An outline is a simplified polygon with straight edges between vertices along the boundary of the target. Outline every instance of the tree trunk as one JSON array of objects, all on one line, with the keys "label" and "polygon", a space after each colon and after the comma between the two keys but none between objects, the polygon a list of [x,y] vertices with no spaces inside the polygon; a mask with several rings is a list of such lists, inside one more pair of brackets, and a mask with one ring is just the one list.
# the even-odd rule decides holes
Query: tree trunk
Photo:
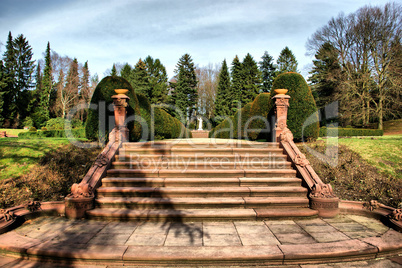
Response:
[{"label": "tree trunk", "polygon": [[383,130],[383,98],[382,95],[379,99],[379,103],[378,108],[379,106],[379,112],[378,114],[379,118],[378,129]]}]

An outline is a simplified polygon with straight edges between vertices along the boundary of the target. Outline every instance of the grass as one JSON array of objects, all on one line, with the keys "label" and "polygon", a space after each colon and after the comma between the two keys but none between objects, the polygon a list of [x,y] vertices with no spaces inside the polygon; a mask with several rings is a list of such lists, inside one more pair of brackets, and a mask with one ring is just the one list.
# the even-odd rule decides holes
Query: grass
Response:
[{"label": "grass", "polygon": [[80,148],[69,143],[69,139],[61,138],[31,139],[5,138],[0,140],[0,155],[1,159],[0,170],[0,208],[5,208],[23,204],[30,200],[47,201],[63,200],[66,195],[70,193],[70,189],[73,184],[80,182],[91,166],[100,152],[101,148]]},{"label": "grass", "polygon": [[388,135],[390,136],[372,137],[364,137],[342,138],[338,140],[339,143],[346,146],[357,153],[370,164],[377,168],[385,175],[394,177],[402,180],[402,135]]},{"label": "grass", "polygon": [[395,133],[401,134],[402,132],[402,119],[396,119],[398,120],[393,120],[385,121],[383,127],[385,135],[386,134],[391,134],[391,135]]},{"label": "grass", "polygon": [[0,132],[5,131],[6,131],[6,133],[7,135],[18,136],[19,133],[28,131],[29,130],[19,129],[1,129],[0,127]]},{"label": "grass", "polygon": [[43,156],[50,151],[55,150],[64,145],[69,144],[69,140],[65,138],[30,139],[6,138],[2,138],[0,141],[0,181],[4,180],[17,178],[26,173],[35,165],[36,165]]},{"label": "grass", "polygon": [[[402,179],[401,175],[402,169],[402,158],[400,154],[402,147],[402,135],[389,135],[391,136],[373,137],[364,137],[342,138],[338,139],[330,138],[326,140],[322,139],[310,143],[298,144],[300,149],[307,157],[320,178],[326,183],[330,183],[338,197],[345,200],[366,201],[377,200],[384,204],[394,207],[402,208]],[[334,158],[337,162],[331,162]],[[314,151],[307,150],[308,147]],[[315,152],[322,153],[320,155]]]}]

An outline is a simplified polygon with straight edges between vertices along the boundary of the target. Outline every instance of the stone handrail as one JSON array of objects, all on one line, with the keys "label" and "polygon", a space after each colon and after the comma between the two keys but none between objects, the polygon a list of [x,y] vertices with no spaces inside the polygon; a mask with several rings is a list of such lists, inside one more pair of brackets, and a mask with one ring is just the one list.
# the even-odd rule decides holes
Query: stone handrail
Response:
[{"label": "stone handrail", "polygon": [[128,90],[118,89],[116,90],[117,95],[112,96],[114,105],[115,127],[109,134],[109,141],[87,173],[79,184],[76,183],[72,185],[71,192],[65,199],[65,213],[68,218],[81,218],[85,216],[85,212],[93,208],[94,206],[94,191],[101,185],[101,181],[106,175],[106,173],[123,142],[128,141],[128,130],[125,123],[126,115],[127,100],[130,99],[125,94]]},{"label": "stone handrail", "polygon": [[276,128],[275,126],[276,136],[276,141],[280,143],[281,146],[297,170],[300,176],[306,184],[309,189],[310,206],[311,208],[319,211],[319,215],[323,217],[331,217],[336,216],[339,211],[339,205],[338,207],[339,200],[333,192],[330,184],[324,184],[314,170],[304,154],[303,155],[294,142],[292,132],[287,127],[287,114],[290,96],[286,95],[287,90],[283,89],[274,90],[279,94],[274,96],[275,102]]}]

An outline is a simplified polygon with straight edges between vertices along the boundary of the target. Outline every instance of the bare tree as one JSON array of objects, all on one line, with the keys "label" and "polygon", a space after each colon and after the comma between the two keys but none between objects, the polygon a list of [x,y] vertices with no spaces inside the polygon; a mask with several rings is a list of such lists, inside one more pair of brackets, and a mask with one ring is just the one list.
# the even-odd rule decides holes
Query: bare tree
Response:
[{"label": "bare tree", "polygon": [[197,86],[198,88],[198,99],[197,103],[198,107],[198,113],[204,115],[209,119],[213,116],[214,106],[214,101],[215,101],[218,82],[219,71],[221,66],[219,64],[215,64],[215,67],[211,62],[206,66],[201,67],[197,66],[196,69],[196,74],[198,82]]},{"label": "bare tree", "polygon": [[328,23],[313,34],[306,44],[309,54],[314,54],[326,42],[330,43],[337,51],[339,55],[339,61],[345,78],[341,82],[341,90],[338,98],[341,102],[341,107],[352,112],[348,113],[349,120],[361,121],[366,125],[370,120],[370,116],[373,112],[379,121],[378,127],[382,130],[384,114],[393,112],[391,108],[393,101],[390,97],[395,90],[399,90],[396,83],[391,82],[401,80],[393,75],[390,68],[394,66],[395,74],[399,73],[397,65],[391,63],[396,61],[395,43],[400,42],[401,30],[401,5],[394,3],[388,3],[383,8],[366,6],[347,16],[341,13],[337,18],[332,18]]}]

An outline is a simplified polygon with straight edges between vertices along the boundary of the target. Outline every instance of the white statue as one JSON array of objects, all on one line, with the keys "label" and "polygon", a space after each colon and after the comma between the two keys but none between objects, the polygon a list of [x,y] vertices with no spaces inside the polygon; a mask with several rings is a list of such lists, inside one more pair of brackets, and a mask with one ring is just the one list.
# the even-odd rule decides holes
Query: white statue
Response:
[{"label": "white statue", "polygon": [[198,117],[199,124],[198,129],[198,130],[202,130],[200,131],[204,130],[202,128],[202,122],[203,122],[201,117]]}]

